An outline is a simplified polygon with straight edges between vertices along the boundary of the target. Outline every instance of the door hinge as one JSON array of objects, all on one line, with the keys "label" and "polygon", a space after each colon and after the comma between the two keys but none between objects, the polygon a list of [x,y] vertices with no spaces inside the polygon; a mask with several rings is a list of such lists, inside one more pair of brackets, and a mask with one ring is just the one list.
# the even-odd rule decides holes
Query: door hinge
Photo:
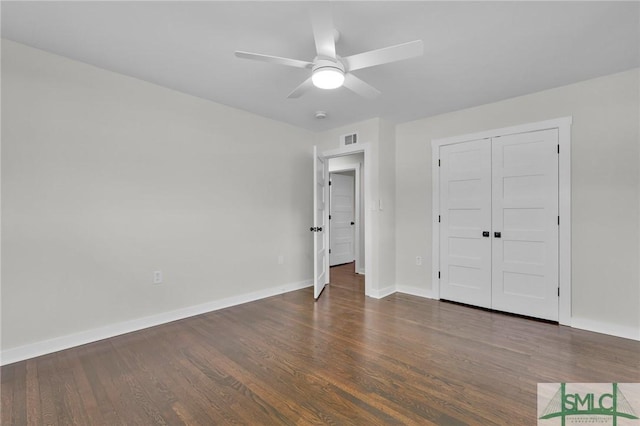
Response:
[{"label": "door hinge", "polygon": [[329,249],[329,254],[331,254],[331,249]]},{"label": "door hinge", "polygon": [[557,224],[560,225],[560,216],[558,216],[557,219]]},{"label": "door hinge", "polygon": [[439,280],[441,276],[441,272],[439,271],[438,271],[438,278]]},{"label": "door hinge", "polygon": [[330,216],[329,214],[329,220],[333,219],[332,218],[331,214]]},{"label": "door hinge", "polygon": [[441,165],[441,161],[439,158],[438,163],[438,167],[442,166]]},{"label": "door hinge", "polygon": [[557,292],[559,298],[560,295],[560,288],[558,286]]},{"label": "door hinge", "polygon": [[557,152],[559,155],[560,151],[560,146],[558,143],[557,148]]},{"label": "door hinge", "polygon": [[438,219],[439,224],[441,221],[441,217],[439,214]]},{"label": "door hinge", "polygon": [[332,183],[330,180],[328,184],[329,184],[330,187],[332,184]]}]

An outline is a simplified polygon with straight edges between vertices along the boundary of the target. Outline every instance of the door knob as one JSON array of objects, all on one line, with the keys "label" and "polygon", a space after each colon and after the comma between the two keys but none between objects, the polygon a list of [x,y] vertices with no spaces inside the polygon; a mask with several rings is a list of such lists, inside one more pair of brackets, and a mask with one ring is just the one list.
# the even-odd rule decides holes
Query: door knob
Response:
[{"label": "door knob", "polygon": [[494,237],[497,238],[501,238],[501,232],[494,232]]},{"label": "door knob", "polygon": [[323,228],[322,227],[318,227],[317,229],[316,227],[316,232],[322,232]]},{"label": "door knob", "polygon": [[483,231],[482,234],[483,237],[488,237],[490,236],[490,232],[488,231]]},{"label": "door knob", "polygon": [[316,230],[316,228],[315,227],[311,227],[310,230],[311,232],[315,232]]},{"label": "door knob", "polygon": [[354,225],[356,223],[352,221],[352,222],[349,223],[352,225]]}]

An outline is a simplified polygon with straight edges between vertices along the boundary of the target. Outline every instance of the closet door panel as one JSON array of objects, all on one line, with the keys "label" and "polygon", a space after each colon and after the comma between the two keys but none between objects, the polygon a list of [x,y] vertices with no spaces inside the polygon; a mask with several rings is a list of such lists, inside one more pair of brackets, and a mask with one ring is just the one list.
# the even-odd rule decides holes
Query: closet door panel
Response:
[{"label": "closet door panel", "polygon": [[558,134],[556,129],[500,137],[492,139],[492,309],[552,320],[558,320],[558,156],[557,152]]},{"label": "closet door panel", "polygon": [[440,297],[443,299],[490,308],[491,304],[491,238],[483,237],[483,232],[490,231],[491,219],[491,140],[485,139],[440,147]]}]

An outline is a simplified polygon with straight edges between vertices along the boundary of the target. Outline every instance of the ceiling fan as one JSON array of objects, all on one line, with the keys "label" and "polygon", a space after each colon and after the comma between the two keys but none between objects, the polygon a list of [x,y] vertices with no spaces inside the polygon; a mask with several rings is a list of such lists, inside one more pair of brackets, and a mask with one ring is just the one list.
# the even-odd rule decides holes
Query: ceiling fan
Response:
[{"label": "ceiling fan", "polygon": [[311,76],[298,86],[289,94],[287,98],[298,98],[314,86],[323,89],[333,89],[343,86],[368,99],[374,99],[382,93],[378,90],[354,75],[353,71],[423,55],[423,40],[418,40],[353,55],[343,58],[337,55],[335,45],[337,32],[334,28],[329,3],[325,2],[313,6],[311,10],[311,18],[317,55],[311,62],[307,61],[241,51],[236,51],[235,55],[240,58],[255,60],[311,70]]}]

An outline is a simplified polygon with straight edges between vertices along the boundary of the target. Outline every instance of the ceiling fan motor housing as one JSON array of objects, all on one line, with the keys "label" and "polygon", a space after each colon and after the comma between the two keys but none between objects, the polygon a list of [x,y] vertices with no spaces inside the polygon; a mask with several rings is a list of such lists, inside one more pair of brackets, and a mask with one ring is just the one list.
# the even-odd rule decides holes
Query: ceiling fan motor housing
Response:
[{"label": "ceiling fan motor housing", "polygon": [[332,68],[337,70],[345,74],[345,68],[343,64],[338,60],[326,59],[315,58],[313,64],[312,71],[315,72],[322,68]]}]

